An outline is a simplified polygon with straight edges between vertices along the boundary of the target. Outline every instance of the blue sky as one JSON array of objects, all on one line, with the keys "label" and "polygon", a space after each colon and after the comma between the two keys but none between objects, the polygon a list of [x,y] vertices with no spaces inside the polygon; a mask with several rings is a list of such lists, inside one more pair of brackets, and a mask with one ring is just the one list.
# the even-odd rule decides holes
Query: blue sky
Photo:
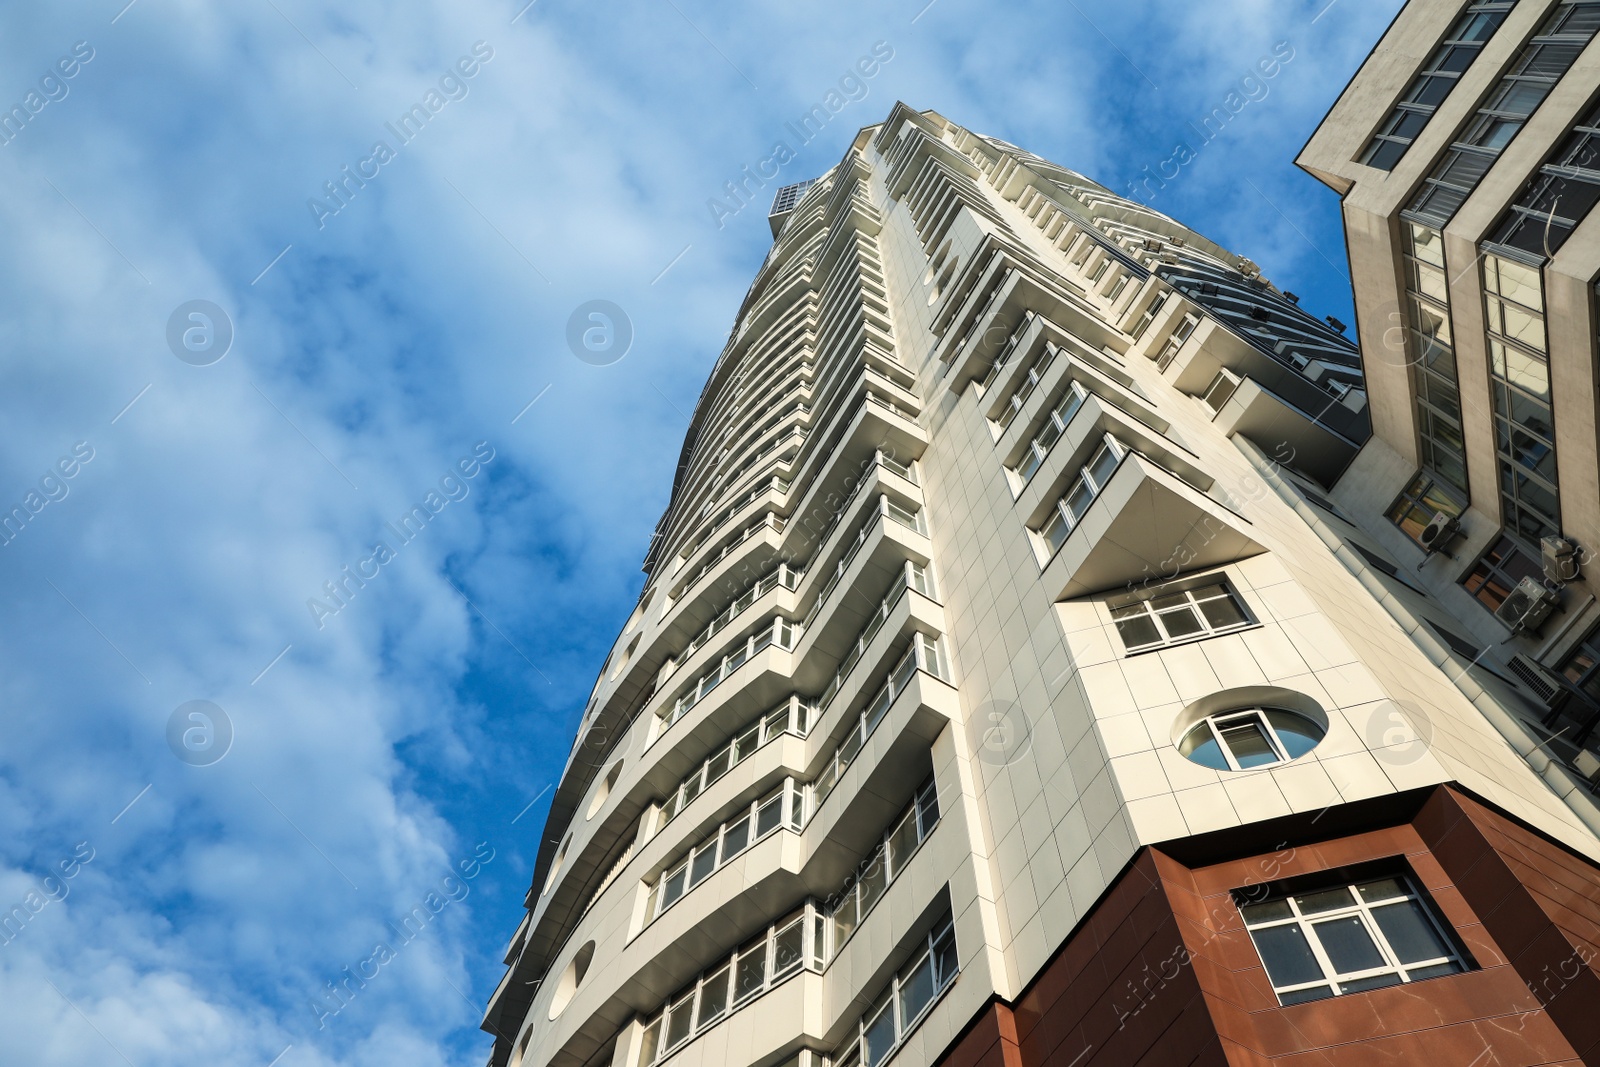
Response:
[{"label": "blue sky", "polygon": [[[1396,10],[1395,0],[1181,4],[1166,0],[1083,0],[995,7],[975,1],[715,5],[698,0],[351,3],[110,0],[0,8],[0,105],[30,114],[0,151],[0,339],[0,508],[29,514],[0,551],[0,911],[22,903],[30,916],[0,942],[0,1062],[33,1064],[482,1065],[489,1042],[475,1029],[526,892],[551,785],[597,671],[643,582],[638,565],[667,495],[688,414],[770,238],[764,212],[775,185],[817,175],[899,98],[1123,188],[1187,141],[1199,154],[1152,203],[1261,265],[1315,313],[1351,319],[1336,199],[1290,161]],[[626,358],[604,367],[575,359],[564,338],[572,310],[594,298],[622,306],[635,332]],[[167,336],[173,312],[198,299],[221,307],[234,333],[227,353],[177,358]],[[1215,140],[1200,149],[1193,128],[1280,41],[1295,54]],[[785,131],[881,41],[893,54],[807,145]],[[231,725],[231,744],[180,760],[168,726],[189,701],[211,701]],[[755,204],[719,221],[708,202],[785,139],[797,153]],[[318,996],[384,942],[398,947],[336,1015]],[[433,893],[438,917],[404,943],[389,926]],[[419,505],[432,517],[408,542],[386,528]],[[429,118],[407,142],[389,129],[416,104]],[[348,569],[370,576],[339,602],[325,592]]]}]

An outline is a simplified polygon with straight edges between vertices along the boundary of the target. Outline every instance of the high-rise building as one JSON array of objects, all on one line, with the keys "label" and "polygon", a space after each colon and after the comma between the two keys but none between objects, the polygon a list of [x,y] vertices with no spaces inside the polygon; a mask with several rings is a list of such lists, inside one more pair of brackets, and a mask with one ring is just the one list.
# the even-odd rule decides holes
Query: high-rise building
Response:
[{"label": "high-rise building", "polygon": [[[1346,190],[1362,338],[1387,336],[1373,299],[1403,308],[1395,366],[1356,347],[1239,255],[1075,172],[906,105],[859,133],[835,168],[774,200],[774,239],[700,398],[646,563],[646,586],[594,688],[549,815],[532,887],[483,1026],[496,1037],[490,1067],[872,1067],[1322,1063],[1559,1064],[1600,1058],[1600,814],[1570,732],[1540,722],[1584,706],[1538,662],[1600,610],[1570,583],[1539,648],[1531,613],[1510,633],[1479,602],[1501,578],[1442,577],[1447,552],[1463,572],[1503,537],[1537,554],[1536,533],[1579,530],[1596,487],[1591,268],[1558,285],[1527,260],[1526,182],[1582,182],[1561,146],[1588,103],[1557,83],[1566,118],[1534,117],[1543,148],[1501,140],[1491,209],[1452,166],[1486,91],[1554,10],[1586,19],[1591,3],[1471,3],[1466,14],[1413,0],[1306,151],[1305,163]],[[1523,399],[1536,366],[1584,380],[1552,436],[1546,388],[1542,454],[1516,435],[1539,415]],[[1455,525],[1420,548],[1437,510]],[[1560,253],[1600,252],[1576,233]],[[1483,233],[1499,243],[1473,263]]]}]

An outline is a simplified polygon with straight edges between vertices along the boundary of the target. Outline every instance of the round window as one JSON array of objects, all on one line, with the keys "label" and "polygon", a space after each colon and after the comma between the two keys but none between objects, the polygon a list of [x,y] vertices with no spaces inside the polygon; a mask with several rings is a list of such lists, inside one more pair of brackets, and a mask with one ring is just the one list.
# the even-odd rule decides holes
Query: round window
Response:
[{"label": "round window", "polygon": [[1195,763],[1218,770],[1248,770],[1289,762],[1309,752],[1325,736],[1324,726],[1297,712],[1275,707],[1250,707],[1208,715],[1189,728],[1177,742],[1180,753]]}]

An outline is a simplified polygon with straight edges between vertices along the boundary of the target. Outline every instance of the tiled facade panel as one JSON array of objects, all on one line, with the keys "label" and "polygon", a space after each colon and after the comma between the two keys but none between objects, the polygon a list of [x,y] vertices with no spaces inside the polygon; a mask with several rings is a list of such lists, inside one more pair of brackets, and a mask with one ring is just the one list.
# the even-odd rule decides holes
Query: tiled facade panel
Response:
[{"label": "tiled facade panel", "polygon": [[[1157,849],[1144,849],[1014,1005],[992,1001],[939,1062],[945,1067],[1073,1067],[1102,1064],[1369,1065],[1517,1065],[1600,1064],[1600,870],[1451,787],[1438,787],[1409,822],[1192,867]],[[1291,1006],[1280,1006],[1232,897],[1234,889],[1378,861],[1403,861],[1476,964],[1464,973]]]}]

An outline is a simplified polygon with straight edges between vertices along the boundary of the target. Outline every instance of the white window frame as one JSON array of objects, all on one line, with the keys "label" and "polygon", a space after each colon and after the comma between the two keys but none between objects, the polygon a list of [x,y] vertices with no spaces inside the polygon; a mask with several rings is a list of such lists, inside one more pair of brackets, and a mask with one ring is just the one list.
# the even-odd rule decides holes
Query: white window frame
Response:
[{"label": "white window frame", "polygon": [[[1266,713],[1269,710],[1282,710],[1293,715],[1300,715],[1286,709],[1269,709],[1261,707],[1252,707],[1208,716],[1184,732],[1184,740],[1201,725],[1207,726],[1228,764],[1228,769],[1233,771],[1258,770],[1281,765],[1291,760],[1286,748]],[[1257,764],[1248,767],[1242,766],[1224,736],[1223,730],[1227,727],[1246,722],[1254,720],[1275,756],[1273,762]]]},{"label": "white window frame", "polygon": [[[1041,467],[1050,451],[1065,433],[1070,422],[1092,395],[1078,379],[1071,379],[1061,398],[1050,408],[1040,429],[1025,447],[1023,454],[1011,470],[1022,487],[1026,486]],[[1048,433],[1048,443],[1042,443]],[[1027,469],[1031,461],[1031,469]]]},{"label": "white window frame", "polygon": [[[1183,589],[1160,589],[1131,603],[1111,608],[1112,622],[1128,654],[1164,648],[1234,632],[1259,625],[1248,605],[1227,580],[1202,582]],[[1186,599],[1182,606],[1165,609],[1165,613],[1186,609],[1204,626],[1200,632],[1175,636],[1169,633],[1162,619],[1164,611],[1155,609],[1154,601],[1179,594]],[[1150,618],[1164,637],[1156,641],[1130,646],[1117,621],[1139,617]],[[1229,599],[1244,618],[1242,622],[1216,627],[1212,625],[1203,608],[1206,603],[1224,598]],[[1125,614],[1119,619],[1116,613],[1125,612],[1134,607],[1144,607],[1141,615]],[[1221,590],[1213,595],[1200,596],[1212,590]]]},{"label": "white window frame", "polygon": [[[1411,971],[1454,964],[1460,974],[1473,968],[1450,927],[1441,921],[1430,901],[1411,876],[1402,873],[1358,881],[1342,881],[1271,898],[1260,903],[1287,902],[1292,915],[1284,919],[1252,921],[1246,913],[1253,905],[1247,902],[1240,908],[1258,955],[1262,956],[1255,940],[1255,931],[1286,926],[1297,926],[1319,967],[1325,972],[1321,980],[1272,986],[1281,1003],[1305,1003],[1305,999],[1283,999],[1287,995],[1326,988],[1330,990],[1322,1000],[1365,990],[1345,990],[1343,986],[1376,977],[1398,975],[1401,984],[1446,975],[1428,975],[1413,979]],[[1375,908],[1414,900],[1439,939],[1451,950],[1447,955],[1404,964],[1373,915]],[[1314,928],[1316,924],[1356,917],[1384,960],[1382,966],[1341,974],[1326,953]],[[1299,900],[1307,895],[1344,888],[1355,902],[1348,906],[1307,914],[1302,911]],[[1364,899],[1359,887],[1392,878],[1401,884],[1402,892],[1372,900]]]},{"label": "white window frame", "polygon": [[[885,989],[870,1001],[871,1006],[857,1022],[853,1038],[836,1049],[829,1062],[837,1067],[877,1067],[891,1059],[904,1044],[908,1036],[930,1013],[960,973],[959,948],[956,942],[952,916],[946,912],[923,938],[913,957],[898,970]],[[907,1016],[903,995],[912,978],[925,963],[935,970],[931,995],[915,1014]],[[867,1060],[866,1034],[886,1011],[893,1018],[893,1042],[874,1060]],[[954,964],[946,974],[938,974],[938,952],[950,948]]]},{"label": "white window frame", "polygon": [[[1089,501],[1084,510],[1085,514],[1115,474],[1131,450],[1110,433],[1104,433],[1099,447],[1095,448],[1077,474],[1066,486],[1044,521],[1034,530],[1044,547],[1046,560],[1052,559],[1082,519],[1074,516],[1066,503],[1080,485],[1089,490]],[[1109,450],[1115,461],[1109,472],[1102,481],[1093,477],[1092,470],[1102,453]],[[1066,525],[1059,543],[1052,544],[1049,531],[1058,521]]]}]

